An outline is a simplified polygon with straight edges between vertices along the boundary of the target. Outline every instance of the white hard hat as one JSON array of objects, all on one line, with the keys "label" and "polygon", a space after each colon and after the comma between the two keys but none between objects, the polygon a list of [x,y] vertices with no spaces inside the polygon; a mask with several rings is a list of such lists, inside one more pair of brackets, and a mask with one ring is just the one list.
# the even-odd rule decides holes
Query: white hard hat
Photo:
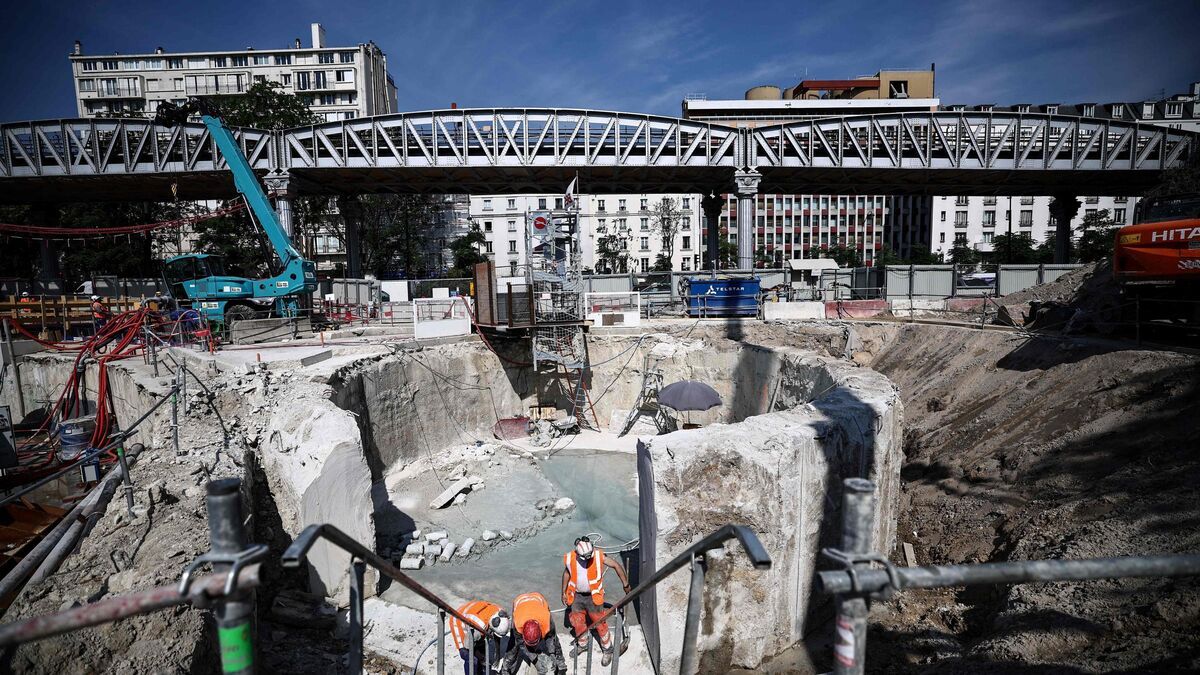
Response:
[{"label": "white hard hat", "polygon": [[503,637],[507,636],[511,629],[511,620],[508,614],[505,610],[501,609],[489,620],[489,627],[493,633],[499,637]]},{"label": "white hard hat", "polygon": [[21,294],[22,297],[29,297],[29,295],[30,295],[28,291],[23,291]]},{"label": "white hard hat", "polygon": [[575,546],[575,550],[578,556],[589,560],[594,554],[594,546],[588,537],[584,536],[576,540]]},{"label": "white hard hat", "polygon": [[91,295],[91,300],[95,301],[100,299],[101,298],[97,295]]}]

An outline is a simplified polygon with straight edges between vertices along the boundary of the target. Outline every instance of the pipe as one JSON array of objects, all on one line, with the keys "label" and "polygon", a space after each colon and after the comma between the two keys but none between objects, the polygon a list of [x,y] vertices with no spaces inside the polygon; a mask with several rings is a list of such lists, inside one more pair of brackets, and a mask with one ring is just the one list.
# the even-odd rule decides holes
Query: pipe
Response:
[{"label": "pipe", "polygon": [[[984,584],[1005,584],[1087,580],[1126,577],[1164,577],[1200,575],[1200,555],[1163,555],[1159,556],[1134,556],[1069,560],[1045,560],[986,563],[971,565],[930,566],[910,568],[898,567],[893,570],[897,576],[899,588],[930,588]],[[855,589],[850,574],[843,570],[819,572],[818,577],[819,590],[828,593],[847,593]],[[857,590],[862,593],[880,592],[889,585],[888,571],[879,569],[857,570]]]},{"label": "pipe", "polygon": [[[115,492],[117,483],[123,479],[120,475],[126,468],[118,466],[114,471],[110,471],[95,487],[83,502],[84,508],[79,518],[72,523],[70,528],[54,547],[31,578],[27,585],[40,582],[56,572],[65,558],[72,552],[93,519],[104,511]],[[144,449],[143,444],[132,444],[129,449],[128,458],[130,466]]]},{"label": "pipe", "polygon": [[3,336],[8,355],[12,363],[14,383],[16,393],[15,400],[17,411],[17,416],[13,421],[15,423],[23,420],[26,414],[24,403],[24,397],[18,359],[13,347],[12,333],[8,318],[4,319],[0,324],[2,327]]},{"label": "pipe", "polygon": [[[228,574],[222,573],[209,576],[193,584],[187,596],[180,595],[177,582],[136,593],[116,596],[51,615],[35,617],[16,622],[0,625],[0,648],[46,638],[87,627],[107,623],[138,614],[143,614],[180,604],[191,604],[201,598],[218,597],[222,594]],[[255,588],[260,584],[259,565],[253,564],[242,569],[238,575],[237,589]]]},{"label": "pipe", "polygon": [[[252,675],[256,671],[253,630],[254,610],[254,595],[240,589],[237,593],[214,604],[213,613],[216,620],[223,673],[227,674]],[[243,551],[246,545],[241,507],[241,479],[236,477],[210,481],[207,486],[207,506],[211,553],[219,555],[235,555]],[[231,563],[213,562],[214,573],[227,573],[232,567]]]},{"label": "pipe", "polygon": [[[834,669],[835,675],[863,675],[865,664],[868,607],[864,596],[857,594],[838,596],[835,624],[836,635]],[[842,517],[843,522],[842,549],[851,555],[870,555],[872,548],[872,528],[875,499],[875,486],[872,481],[861,478],[848,478],[843,481],[843,494]],[[865,564],[855,563],[856,571]]]},{"label": "pipe", "polygon": [[702,610],[706,567],[706,560],[704,551],[693,556],[691,568],[691,580],[689,590],[680,667],[680,675],[695,675],[699,669],[697,647],[699,631],[700,615]]},{"label": "pipe", "polygon": [[[26,581],[59,543],[78,520],[90,503],[90,498],[80,502],[55,526],[53,530],[40,541],[0,582],[0,597],[5,597],[20,590]],[[106,480],[118,472],[114,471],[106,476]]]}]

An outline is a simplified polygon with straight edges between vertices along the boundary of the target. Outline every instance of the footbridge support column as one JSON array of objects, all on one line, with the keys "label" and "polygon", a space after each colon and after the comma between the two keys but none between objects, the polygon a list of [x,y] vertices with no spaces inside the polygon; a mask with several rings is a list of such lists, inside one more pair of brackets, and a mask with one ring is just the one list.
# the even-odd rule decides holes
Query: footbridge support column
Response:
[{"label": "footbridge support column", "polygon": [[[39,278],[43,281],[52,281],[58,279],[60,274],[59,257],[59,247],[54,239],[44,238],[39,241]],[[56,227],[60,225],[60,211],[58,205],[41,203],[30,206],[29,222],[39,226]]]},{"label": "footbridge support column", "polygon": [[762,175],[755,168],[736,171],[734,175],[737,198],[737,249],[738,255],[737,264],[739,269],[754,269],[755,200]]},{"label": "footbridge support column", "polygon": [[363,208],[359,197],[355,195],[339,196],[337,200],[338,209],[343,219],[345,230],[346,264],[345,273],[347,278],[362,278],[361,251],[361,227],[363,215]]},{"label": "footbridge support column", "polygon": [[1071,224],[1080,207],[1079,199],[1072,195],[1059,195],[1054,198],[1049,207],[1050,213],[1055,219],[1055,234],[1054,263],[1059,264],[1069,263],[1072,229]]},{"label": "footbridge support column", "polygon": [[720,217],[727,200],[722,196],[714,193],[703,197],[701,203],[706,223],[705,254],[704,269],[716,271],[720,266]]},{"label": "footbridge support column", "polygon": [[269,192],[275,199],[276,210],[280,224],[289,239],[295,243],[295,235],[292,204],[295,194],[289,174],[285,171],[274,171],[266,176],[264,181]]}]

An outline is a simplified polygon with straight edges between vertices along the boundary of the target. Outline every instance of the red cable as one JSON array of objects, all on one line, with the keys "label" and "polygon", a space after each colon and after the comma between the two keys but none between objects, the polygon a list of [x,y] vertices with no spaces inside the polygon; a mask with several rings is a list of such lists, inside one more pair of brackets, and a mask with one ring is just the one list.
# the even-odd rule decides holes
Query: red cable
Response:
[{"label": "red cable", "polygon": [[35,235],[39,238],[72,238],[110,236],[120,234],[144,233],[160,229],[180,227],[224,216],[244,210],[246,206],[244,202],[238,203],[203,214],[170,220],[134,225],[107,227],[52,227],[6,223],[0,223],[0,232]]}]

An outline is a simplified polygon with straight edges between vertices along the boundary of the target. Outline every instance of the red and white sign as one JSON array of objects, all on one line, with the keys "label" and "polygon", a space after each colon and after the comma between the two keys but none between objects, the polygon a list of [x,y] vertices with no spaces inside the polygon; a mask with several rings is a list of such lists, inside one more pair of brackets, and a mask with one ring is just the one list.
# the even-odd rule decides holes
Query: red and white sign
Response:
[{"label": "red and white sign", "polygon": [[546,216],[540,215],[533,218],[533,225],[534,229],[540,231],[544,230],[549,226],[549,222]]}]

